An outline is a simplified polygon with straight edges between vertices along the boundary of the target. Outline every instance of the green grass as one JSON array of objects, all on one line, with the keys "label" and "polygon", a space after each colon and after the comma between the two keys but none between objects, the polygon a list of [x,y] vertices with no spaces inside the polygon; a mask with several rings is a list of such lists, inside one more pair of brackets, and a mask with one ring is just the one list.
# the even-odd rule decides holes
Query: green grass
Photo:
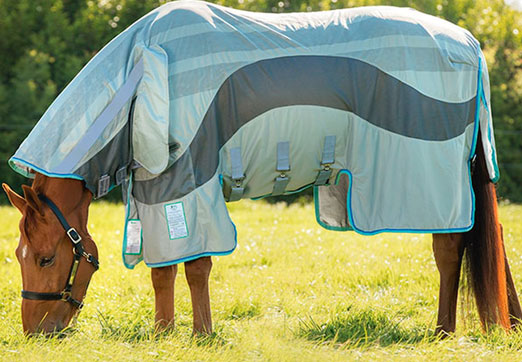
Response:
[{"label": "green grass", "polygon": [[[252,361],[441,360],[467,361],[472,360],[522,360],[522,333],[506,333],[496,330],[487,335],[483,334],[474,314],[464,322],[460,312],[457,334],[445,341],[433,337],[437,308],[438,276],[431,250],[431,236],[414,234],[383,234],[370,237],[324,230],[315,223],[313,205],[271,205],[261,202],[244,201],[229,205],[232,218],[237,223],[239,246],[231,256],[215,257],[211,281],[211,296],[215,334],[197,338],[191,336],[192,324],[190,298],[182,266],[179,271],[176,286],[176,330],[162,334],[153,334],[153,295],[149,270],[142,264],[132,271],[124,268],[121,257],[123,206],[95,203],[91,208],[90,230],[99,247],[101,268],[93,277],[84,308],[72,333],[63,338],[25,338],[22,333],[19,309],[21,278],[14,252],[18,241],[18,212],[10,207],[0,207],[0,327],[0,358],[7,361],[140,360]],[[504,205],[500,210],[505,232],[506,245],[516,285],[522,289],[522,206]]]}]

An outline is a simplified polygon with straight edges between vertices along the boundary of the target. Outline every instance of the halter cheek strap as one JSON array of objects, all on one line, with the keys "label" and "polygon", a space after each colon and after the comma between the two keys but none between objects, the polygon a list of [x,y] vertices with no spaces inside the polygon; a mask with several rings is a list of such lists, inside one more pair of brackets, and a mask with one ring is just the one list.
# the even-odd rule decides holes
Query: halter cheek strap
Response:
[{"label": "halter cheek strap", "polygon": [[37,292],[22,290],[21,294],[23,299],[34,300],[43,300],[45,301],[60,300],[71,304],[78,309],[82,309],[83,302],[73,298],[72,295],[72,289],[76,276],[81,258],[83,257],[94,267],[95,271],[99,269],[99,262],[93,255],[86,252],[81,243],[82,239],[76,229],[70,226],[65,218],[57,206],[50,199],[43,195],[38,195],[39,199],[48,205],[55,215],[64,229],[69,239],[73,245],[73,262],[67,279],[67,283],[62,292],[51,293]]}]

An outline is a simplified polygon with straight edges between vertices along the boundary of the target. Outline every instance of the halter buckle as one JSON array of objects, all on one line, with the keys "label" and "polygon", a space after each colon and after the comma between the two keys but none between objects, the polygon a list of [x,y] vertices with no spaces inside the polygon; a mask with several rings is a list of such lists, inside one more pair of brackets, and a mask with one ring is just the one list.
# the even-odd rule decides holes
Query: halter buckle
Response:
[{"label": "halter buckle", "polygon": [[88,253],[84,251],[82,254],[82,255],[86,260],[88,262],[92,264],[93,262],[93,258],[92,254]]},{"label": "halter buckle", "polygon": [[69,291],[62,291],[61,294],[62,298],[61,301],[67,302],[71,299],[72,293]]},{"label": "halter buckle", "polygon": [[78,232],[77,232],[75,228],[71,227],[70,229],[66,231],[67,234],[70,239],[75,245],[79,243],[82,239]]}]

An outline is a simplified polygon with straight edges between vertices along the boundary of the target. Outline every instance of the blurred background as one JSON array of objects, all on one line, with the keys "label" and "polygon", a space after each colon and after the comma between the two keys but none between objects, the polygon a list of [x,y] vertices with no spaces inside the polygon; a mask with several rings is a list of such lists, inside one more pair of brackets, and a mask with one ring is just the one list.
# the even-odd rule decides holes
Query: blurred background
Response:
[{"label": "blurred background", "polygon": [[[9,169],[7,161],[52,101],[96,52],[121,31],[143,15],[167,1],[150,0],[0,0],[0,182],[7,182],[19,192],[21,184],[28,181]],[[522,0],[247,0],[222,0],[214,2],[230,7],[261,12],[276,12],[315,11],[371,5],[390,5],[413,8],[446,19],[467,29],[480,41],[488,62],[492,92],[492,105],[498,154],[501,176],[498,186],[499,196],[505,201],[522,203]],[[108,197],[113,200],[119,199],[120,195],[115,189]],[[7,199],[2,192],[0,198],[0,203],[6,203]]]}]

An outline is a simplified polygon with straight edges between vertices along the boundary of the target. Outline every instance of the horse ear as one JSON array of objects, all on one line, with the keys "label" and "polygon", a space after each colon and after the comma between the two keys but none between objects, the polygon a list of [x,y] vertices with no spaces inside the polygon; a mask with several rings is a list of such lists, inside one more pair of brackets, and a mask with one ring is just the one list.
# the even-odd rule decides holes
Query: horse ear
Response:
[{"label": "horse ear", "polygon": [[23,209],[26,204],[26,200],[21,196],[11,189],[10,186],[5,183],[2,183],[2,187],[7,195],[8,198],[11,204],[15,207],[22,213]]},{"label": "horse ear", "polygon": [[44,216],[44,214],[42,204],[36,193],[31,187],[26,185],[22,185],[22,188],[24,192],[25,200],[27,203],[27,205],[42,216]]}]

